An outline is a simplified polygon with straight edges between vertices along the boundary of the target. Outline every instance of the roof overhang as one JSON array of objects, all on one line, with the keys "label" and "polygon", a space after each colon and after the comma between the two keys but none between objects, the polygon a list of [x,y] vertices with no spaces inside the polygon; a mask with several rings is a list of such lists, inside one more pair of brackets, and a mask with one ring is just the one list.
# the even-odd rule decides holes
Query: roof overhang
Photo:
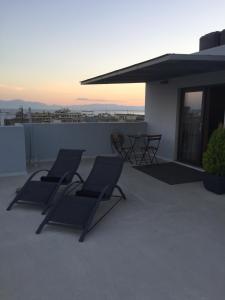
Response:
[{"label": "roof overhang", "polygon": [[105,74],[82,81],[81,80],[81,84],[102,84],[125,83],[136,83],[167,80],[173,78],[197,74],[204,73],[220,71],[225,71],[225,55],[210,55],[188,54],[167,54],[141,63],[140,63]]}]

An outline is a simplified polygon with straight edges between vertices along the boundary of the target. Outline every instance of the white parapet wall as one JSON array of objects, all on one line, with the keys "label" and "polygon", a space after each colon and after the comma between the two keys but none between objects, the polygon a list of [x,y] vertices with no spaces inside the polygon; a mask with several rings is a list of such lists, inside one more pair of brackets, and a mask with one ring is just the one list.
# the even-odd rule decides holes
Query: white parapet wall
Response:
[{"label": "white parapet wall", "polygon": [[25,137],[24,130],[23,126],[0,126],[0,176],[15,175],[19,175],[26,174],[26,165],[25,142]]},{"label": "white parapet wall", "polygon": [[54,160],[60,148],[82,149],[86,150],[84,156],[93,157],[97,155],[107,155],[112,154],[112,150],[110,142],[110,135],[114,132],[119,132],[125,134],[141,134],[147,132],[147,124],[144,122],[106,122],[108,123],[98,122],[92,123],[86,122],[88,123],[78,123],[70,124],[72,123],[56,124],[24,124],[26,144],[26,158],[28,162],[50,161]]}]

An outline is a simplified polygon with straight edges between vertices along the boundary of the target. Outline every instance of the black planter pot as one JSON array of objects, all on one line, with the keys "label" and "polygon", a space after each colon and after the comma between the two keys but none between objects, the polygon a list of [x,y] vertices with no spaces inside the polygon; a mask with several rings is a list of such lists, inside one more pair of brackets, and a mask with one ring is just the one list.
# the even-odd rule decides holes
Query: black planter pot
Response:
[{"label": "black planter pot", "polygon": [[203,181],[204,187],[208,190],[217,194],[225,194],[225,177],[207,173],[205,171]]}]

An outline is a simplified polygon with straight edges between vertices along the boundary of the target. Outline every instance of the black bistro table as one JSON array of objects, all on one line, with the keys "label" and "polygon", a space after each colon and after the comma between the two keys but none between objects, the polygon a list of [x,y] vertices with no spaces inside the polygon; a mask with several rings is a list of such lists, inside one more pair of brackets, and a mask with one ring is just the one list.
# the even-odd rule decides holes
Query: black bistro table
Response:
[{"label": "black bistro table", "polygon": [[158,151],[162,135],[160,134],[129,134],[128,137],[130,145],[129,155],[129,159],[132,163],[134,159],[134,161],[135,165],[144,164],[152,164],[154,163],[158,164],[158,161],[156,155]]}]

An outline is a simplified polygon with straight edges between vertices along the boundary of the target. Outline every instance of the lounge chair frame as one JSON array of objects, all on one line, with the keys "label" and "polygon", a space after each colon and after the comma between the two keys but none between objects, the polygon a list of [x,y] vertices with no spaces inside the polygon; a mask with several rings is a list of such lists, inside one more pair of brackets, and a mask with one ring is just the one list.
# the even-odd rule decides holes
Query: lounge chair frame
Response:
[{"label": "lounge chair frame", "polygon": [[[48,207],[49,208],[57,192],[61,185],[65,185],[67,181],[71,182],[73,177],[76,176],[78,177],[78,182],[83,182],[83,180],[80,174],[76,171],[79,165],[80,161],[79,162],[75,167],[76,168],[69,170],[71,171],[66,172],[60,177],[58,177],[56,181],[54,181],[42,180],[42,176],[39,181],[36,182],[40,183],[44,184],[43,185],[51,187],[52,191],[48,198],[46,198],[44,202],[40,201],[41,202],[33,201],[29,201],[25,199],[22,198],[23,193],[29,185],[33,180],[35,176],[39,174],[39,173],[46,172],[47,174],[48,175],[43,178],[47,178],[49,174],[54,167],[58,158],[60,153],[64,152],[64,156],[68,150],[69,149],[61,149],[59,152],[58,156],[51,169],[44,169],[38,170],[31,174],[30,176],[25,183],[22,188],[21,188],[16,191],[16,195],[6,209],[7,211],[11,210],[14,204],[16,203],[36,205],[40,205],[44,207],[44,211],[46,211],[46,207]],[[73,149],[75,150],[70,150],[68,151],[73,151],[79,153],[80,155],[80,159],[81,161],[82,154],[85,150],[77,150]]]},{"label": "lounge chair frame", "polygon": [[[80,228],[82,231],[79,238],[79,242],[83,242],[87,234],[99,223],[106,217],[115,206],[117,206],[122,199],[126,200],[126,197],[120,186],[116,185],[115,186],[111,186],[107,185],[102,190],[99,196],[96,200],[96,201],[95,205],[86,222],[83,228]],[[76,190],[80,185],[73,187],[73,183],[67,187],[62,196],[55,206],[51,208],[46,216],[42,222],[39,226],[36,231],[36,234],[40,234],[42,231],[44,226],[48,224],[49,225],[64,226],[78,229],[80,227],[67,224],[64,224],[55,222],[51,222],[51,218],[54,214],[54,213],[58,206],[63,200],[64,196],[69,192],[70,193],[76,191]],[[106,212],[99,217],[94,223],[92,223],[97,210],[99,207],[101,202],[104,201],[108,201],[111,199],[105,200],[104,196],[108,190],[113,190],[115,189],[119,190],[120,196],[114,195],[113,194],[111,198],[118,198],[118,200],[106,210]],[[74,196],[74,201],[76,201],[76,196]]]}]

